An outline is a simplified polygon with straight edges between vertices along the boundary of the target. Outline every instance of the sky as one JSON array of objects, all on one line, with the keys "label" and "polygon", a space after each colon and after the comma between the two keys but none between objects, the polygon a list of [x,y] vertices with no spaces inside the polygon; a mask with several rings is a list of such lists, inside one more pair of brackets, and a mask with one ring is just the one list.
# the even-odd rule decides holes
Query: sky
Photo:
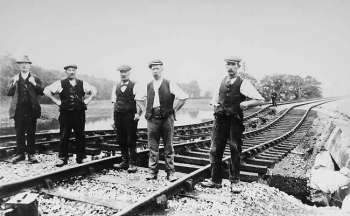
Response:
[{"label": "sky", "polygon": [[246,62],[246,72],[259,79],[267,75],[283,73],[305,76],[310,75],[321,81],[325,96],[343,95],[349,92],[350,64],[350,0],[249,0],[244,1],[226,0],[66,0],[0,0],[0,55],[10,54],[16,56],[29,55],[34,64],[50,69],[63,70],[63,66],[70,63],[78,64],[78,72],[117,81],[119,74],[115,69],[122,64],[131,64],[133,79],[143,82],[151,80],[151,73],[147,66],[150,61],[156,58],[164,61],[164,76],[178,82],[198,81],[202,89],[212,89],[214,84],[225,75],[224,59],[230,56],[238,56]]}]

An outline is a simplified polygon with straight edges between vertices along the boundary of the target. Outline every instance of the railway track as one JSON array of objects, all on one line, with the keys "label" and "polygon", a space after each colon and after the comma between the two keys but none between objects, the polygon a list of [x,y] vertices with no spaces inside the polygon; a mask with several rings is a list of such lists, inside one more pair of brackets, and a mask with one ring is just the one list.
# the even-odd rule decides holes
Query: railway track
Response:
[{"label": "railway track", "polygon": [[[86,131],[86,153],[93,156],[101,154],[102,151],[106,153],[106,156],[115,155],[120,150],[118,145],[116,145],[116,134],[114,130],[98,130],[94,131]],[[207,136],[210,132],[212,127],[212,121],[206,121],[201,123],[187,125],[175,126],[174,142],[177,142],[181,140],[192,140]],[[39,152],[44,153],[51,151],[55,151],[59,143],[59,132],[51,132],[49,133],[36,133],[36,147]],[[5,136],[0,136],[0,159],[5,159],[14,154],[16,146],[15,135],[7,135]],[[139,128],[137,133],[138,135],[137,145],[139,149],[147,149],[147,130],[144,128]],[[269,105],[265,105],[260,108],[252,108],[245,113],[246,117],[244,118],[247,120],[267,111],[270,106]],[[74,138],[71,138],[71,142],[74,142]],[[74,152],[74,149],[70,150]]]},{"label": "railway track", "polygon": [[[145,172],[142,168],[135,174],[129,174],[108,169],[121,160],[120,156],[114,156],[62,169],[42,175],[7,184],[0,185],[0,195],[4,197],[17,193],[22,189],[30,188],[40,194],[39,201],[45,205],[50,206],[50,201],[55,198],[58,203],[62,200],[67,200],[79,206],[82,202],[91,207],[91,211],[97,214],[102,211],[104,215],[133,215],[146,209],[153,204],[165,202],[167,198],[182,191],[192,190],[195,184],[209,176],[209,154],[210,138],[201,137],[201,139],[189,142],[178,143],[174,145],[175,153],[175,168],[180,179],[172,183],[165,181],[164,174],[159,180],[145,182],[143,176]],[[308,102],[292,106],[276,119],[263,127],[244,134],[244,144],[242,148],[241,179],[245,181],[254,181],[266,172],[267,168],[285,155],[295,147],[295,141],[302,136],[304,131],[309,127],[310,123],[303,124],[312,107],[330,101],[324,100],[315,102]],[[147,168],[147,150],[143,150],[138,153],[139,157],[138,166]],[[229,150],[227,148],[222,162],[226,163],[229,159]],[[160,169],[164,169],[163,157],[160,157]],[[98,193],[107,199],[97,200]],[[301,106],[308,108],[305,110],[294,109]],[[160,151],[162,156],[162,147]]]}]

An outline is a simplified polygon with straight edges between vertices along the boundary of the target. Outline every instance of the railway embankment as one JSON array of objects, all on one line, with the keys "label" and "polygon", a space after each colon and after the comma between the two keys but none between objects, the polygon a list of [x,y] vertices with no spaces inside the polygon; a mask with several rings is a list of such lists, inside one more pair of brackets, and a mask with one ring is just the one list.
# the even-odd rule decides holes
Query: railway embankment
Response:
[{"label": "railway embankment", "polygon": [[276,187],[280,190],[301,200],[305,203],[310,205],[325,206],[335,206],[342,208],[342,212],[349,211],[350,205],[350,112],[350,99],[344,99],[325,104],[315,108],[311,116],[314,120],[312,125],[298,146],[293,150],[283,159],[272,168],[265,177],[265,182],[270,186]]}]

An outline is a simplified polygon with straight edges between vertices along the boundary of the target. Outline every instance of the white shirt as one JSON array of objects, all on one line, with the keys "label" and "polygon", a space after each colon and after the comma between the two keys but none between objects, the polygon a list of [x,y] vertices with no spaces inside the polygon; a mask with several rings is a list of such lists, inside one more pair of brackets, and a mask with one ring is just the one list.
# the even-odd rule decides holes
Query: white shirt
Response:
[{"label": "white shirt", "polygon": [[[181,100],[184,99],[188,99],[189,97],[176,83],[168,80],[169,82],[170,93],[174,95],[176,100],[177,99]],[[164,79],[162,78],[158,80],[152,79],[155,95],[153,103],[153,107],[158,107],[160,106],[159,95],[158,91],[160,86],[161,86],[162,82]],[[140,90],[136,92],[135,100],[143,100],[147,97],[146,92],[147,94],[147,85],[142,92],[141,90]]]},{"label": "white shirt", "polygon": [[[61,80],[57,80],[59,81],[56,81],[50,85],[46,87],[45,86],[44,92],[49,92],[53,94],[57,94],[61,93],[63,89],[61,84]],[[83,86],[84,92],[90,94],[88,93],[94,94],[98,93],[97,92],[96,88],[88,83],[84,81],[83,82]],[[73,80],[69,80],[70,84],[73,86],[77,85],[76,84],[76,80],[75,79]]]},{"label": "white shirt", "polygon": [[27,73],[21,73],[23,72],[20,73],[22,77],[24,80],[29,76],[29,72]]},{"label": "white shirt", "polygon": [[[249,80],[245,79],[244,78],[240,87],[240,93],[249,98],[259,100],[264,100],[264,99],[257,90],[252,84]],[[211,101],[211,104],[217,104],[219,100],[219,89],[216,89],[213,95],[213,97]],[[236,81],[236,77],[234,78],[229,80],[230,84],[231,84]],[[220,80],[220,82],[217,86],[220,88],[222,80]]]}]

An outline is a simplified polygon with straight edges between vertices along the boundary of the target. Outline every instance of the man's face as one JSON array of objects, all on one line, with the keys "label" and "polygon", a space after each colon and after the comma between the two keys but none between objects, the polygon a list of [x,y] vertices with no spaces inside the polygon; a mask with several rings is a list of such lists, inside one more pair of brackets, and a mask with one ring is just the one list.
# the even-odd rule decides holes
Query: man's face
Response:
[{"label": "man's face", "polygon": [[129,80],[130,74],[130,70],[128,71],[120,71],[120,76],[122,81],[126,81]]},{"label": "man's face", "polygon": [[228,70],[228,75],[233,78],[234,77],[235,77],[240,66],[239,66],[238,62],[229,62],[226,64],[227,72]]},{"label": "man's face", "polygon": [[154,78],[155,79],[157,80],[161,78],[161,74],[163,70],[163,66],[161,65],[153,65],[152,67],[151,65],[152,74]]},{"label": "man's face", "polygon": [[18,64],[20,71],[26,73],[30,71],[31,65],[32,64],[28,63],[22,62],[23,63],[18,63]]},{"label": "man's face", "polygon": [[67,68],[65,72],[66,72],[68,80],[69,79],[75,79],[76,77],[76,70],[78,69],[70,67],[68,68]]}]

